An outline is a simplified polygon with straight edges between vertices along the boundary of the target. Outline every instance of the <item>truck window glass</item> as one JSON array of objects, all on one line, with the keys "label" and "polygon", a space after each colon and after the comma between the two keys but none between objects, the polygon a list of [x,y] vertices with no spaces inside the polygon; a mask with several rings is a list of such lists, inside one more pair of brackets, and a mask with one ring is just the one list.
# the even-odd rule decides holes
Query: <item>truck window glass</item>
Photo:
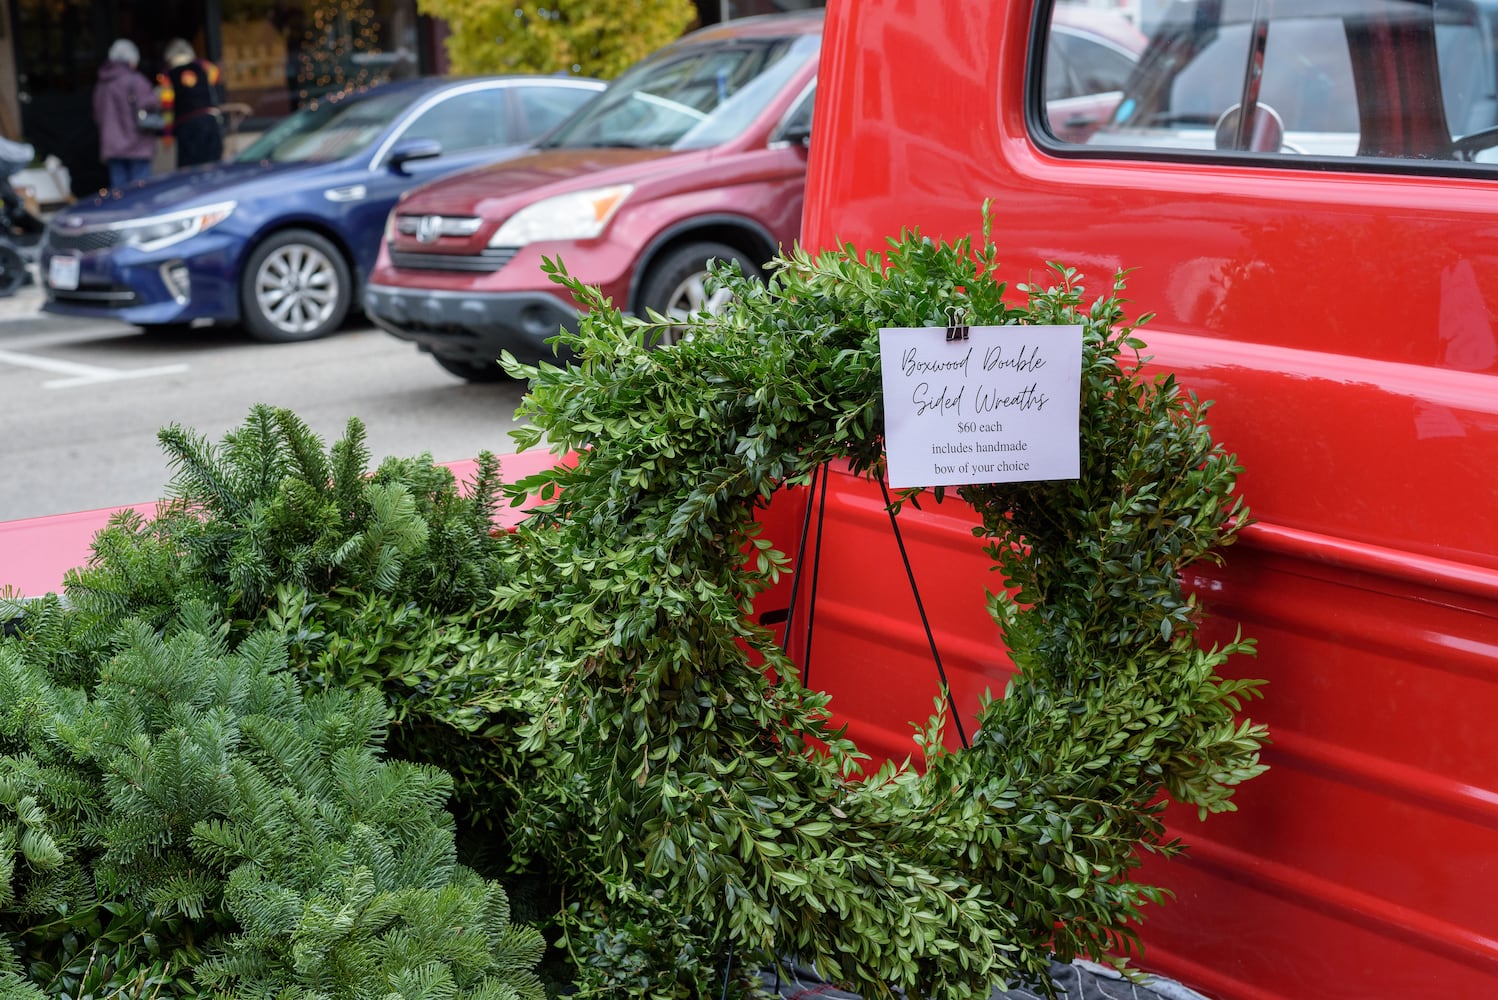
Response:
[{"label": "truck window glass", "polygon": [[[1270,165],[1293,166],[1302,157],[1402,162],[1399,169],[1498,161],[1498,0],[1330,0],[1312,5],[1292,0],[1177,0],[1163,8],[1134,8],[1129,18],[1110,10],[1057,2],[1050,7],[1041,82],[1049,142],[1169,156],[1251,156]],[[1077,66],[1079,34],[1107,37],[1128,51],[1130,27],[1134,30],[1133,65],[1123,86],[1112,89],[1101,72],[1091,75],[1091,87],[1076,87],[1090,75]]]}]

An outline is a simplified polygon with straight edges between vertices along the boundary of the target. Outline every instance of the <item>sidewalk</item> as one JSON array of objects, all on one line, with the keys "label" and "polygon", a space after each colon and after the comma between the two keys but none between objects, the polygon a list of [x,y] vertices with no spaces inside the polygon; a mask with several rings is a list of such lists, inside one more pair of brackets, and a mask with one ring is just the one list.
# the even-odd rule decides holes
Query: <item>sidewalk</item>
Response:
[{"label": "sidewalk", "polygon": [[0,322],[18,319],[33,319],[40,315],[40,309],[45,297],[44,293],[40,285],[34,282],[20,288],[14,295],[0,298]]}]

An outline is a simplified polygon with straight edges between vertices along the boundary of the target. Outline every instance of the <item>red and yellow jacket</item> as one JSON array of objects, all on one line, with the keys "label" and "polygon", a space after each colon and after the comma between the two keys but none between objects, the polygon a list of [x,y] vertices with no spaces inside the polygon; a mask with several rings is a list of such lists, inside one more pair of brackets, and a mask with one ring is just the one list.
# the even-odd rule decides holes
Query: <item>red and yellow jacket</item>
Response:
[{"label": "red and yellow jacket", "polygon": [[221,103],[221,74],[219,68],[211,61],[199,58],[179,66],[174,67],[159,75],[157,80],[162,112],[168,124],[168,135],[174,130],[175,126],[190,119],[215,112]]}]

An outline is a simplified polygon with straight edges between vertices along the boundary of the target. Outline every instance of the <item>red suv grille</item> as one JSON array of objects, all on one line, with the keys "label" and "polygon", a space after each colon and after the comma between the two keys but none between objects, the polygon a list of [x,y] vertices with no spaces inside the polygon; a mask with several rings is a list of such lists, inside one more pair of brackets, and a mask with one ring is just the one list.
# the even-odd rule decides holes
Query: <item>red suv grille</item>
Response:
[{"label": "red suv grille", "polygon": [[496,272],[512,259],[518,251],[518,247],[504,247],[486,248],[478,254],[453,254],[433,252],[415,252],[408,250],[399,250],[391,246],[389,254],[392,266],[400,270],[446,271],[461,272]]}]

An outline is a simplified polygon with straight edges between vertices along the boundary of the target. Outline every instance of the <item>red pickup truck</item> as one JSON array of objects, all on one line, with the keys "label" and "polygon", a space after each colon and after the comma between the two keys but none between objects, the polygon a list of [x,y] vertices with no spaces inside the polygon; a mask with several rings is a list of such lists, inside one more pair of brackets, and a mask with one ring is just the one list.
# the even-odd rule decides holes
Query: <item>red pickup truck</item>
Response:
[{"label": "red pickup truck", "polygon": [[[1193,815],[1173,815],[1188,856],[1146,869],[1177,895],[1145,920],[1142,964],[1219,998],[1498,997],[1498,765],[1492,720],[1498,715],[1498,250],[1498,97],[1493,4],[1468,0],[1337,0],[1289,3],[1192,0],[1142,6],[1148,45],[1106,122],[1077,142],[1057,137],[1045,113],[1048,47],[1063,4],[1034,0],[829,0],[802,239],[812,251],[844,242],[875,248],[908,226],[944,242],[977,232],[980,203],[991,200],[999,255],[1017,282],[1055,260],[1084,271],[1101,293],[1116,270],[1129,268],[1127,298],[1154,317],[1140,332],[1154,361],[1214,405],[1212,431],[1246,468],[1239,484],[1256,517],[1220,570],[1193,581],[1221,631],[1258,637],[1259,656],[1237,669],[1270,681],[1252,715],[1270,726],[1269,771],[1238,790],[1239,811],[1199,825]],[[825,518],[812,682],[831,691],[861,744],[896,752],[937,689],[929,654],[878,498],[852,479],[835,477]],[[925,530],[904,532],[959,703],[971,706],[1006,670],[981,607],[965,596],[982,587],[989,568],[951,504],[928,510]],[[860,665],[889,659],[907,649],[911,664],[870,679]]]},{"label": "red pickup truck", "polygon": [[[1192,813],[1168,813],[1189,853],[1145,870],[1176,897],[1147,915],[1139,964],[1218,998],[1498,997],[1498,762],[1491,721],[1498,716],[1498,267],[1498,32],[1487,0],[1191,0],[1130,6],[1149,43],[1102,121],[1068,131],[1046,113],[1064,4],[1046,0],[828,0],[802,235],[808,248],[874,247],[911,226],[943,242],[975,234],[986,199],[1007,273],[1021,279],[1055,260],[1085,272],[1100,293],[1125,269],[1130,300],[1154,317],[1140,332],[1157,366],[1212,401],[1213,435],[1238,456],[1254,519],[1221,567],[1191,578],[1219,636],[1241,628],[1259,641],[1259,656],[1238,669],[1270,681],[1254,718],[1270,725],[1269,771],[1237,791],[1238,811],[1199,825]],[[826,689],[862,748],[891,755],[909,751],[909,720],[925,718],[938,687],[930,653],[881,500],[863,480],[832,474],[821,512],[812,685]],[[972,545],[972,516],[950,503],[909,512],[903,535],[958,707],[972,714],[984,690],[1001,690],[1010,667],[981,597],[992,563]],[[806,491],[781,495],[769,516],[798,531]]]}]

